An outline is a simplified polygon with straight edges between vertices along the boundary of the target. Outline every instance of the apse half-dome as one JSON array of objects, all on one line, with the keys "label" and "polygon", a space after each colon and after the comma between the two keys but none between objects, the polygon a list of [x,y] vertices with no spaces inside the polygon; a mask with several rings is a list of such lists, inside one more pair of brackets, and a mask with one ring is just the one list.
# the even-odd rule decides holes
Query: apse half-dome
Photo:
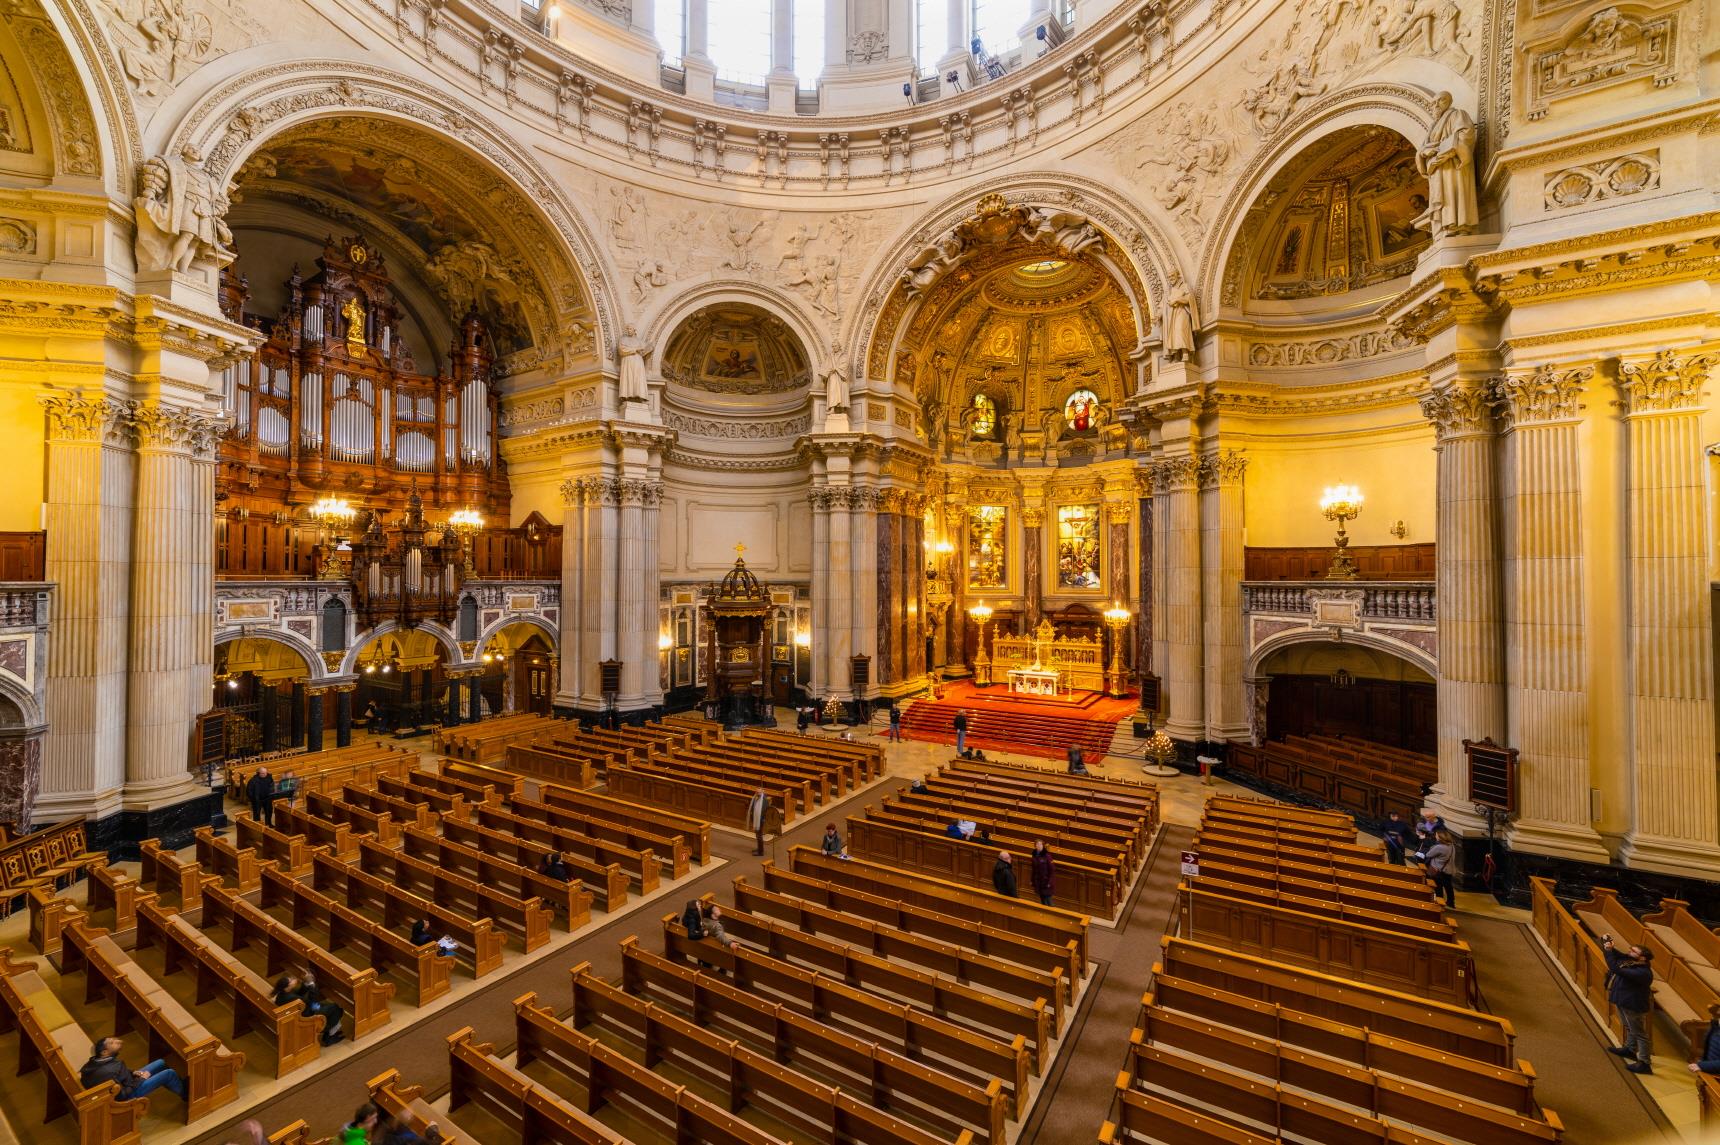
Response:
[{"label": "apse half-dome", "polygon": [[691,390],[720,395],[784,394],[805,388],[812,379],[805,351],[784,321],[760,308],[743,303],[705,308],[683,322],[671,336],[661,356],[661,373],[667,381]]}]

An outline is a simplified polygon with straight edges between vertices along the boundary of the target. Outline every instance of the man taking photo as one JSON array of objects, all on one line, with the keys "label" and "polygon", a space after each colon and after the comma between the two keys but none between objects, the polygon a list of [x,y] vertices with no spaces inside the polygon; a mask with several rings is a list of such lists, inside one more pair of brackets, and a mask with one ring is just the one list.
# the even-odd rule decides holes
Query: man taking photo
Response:
[{"label": "man taking photo", "polygon": [[1648,1023],[1652,1006],[1652,952],[1634,944],[1621,950],[1615,947],[1612,936],[1603,936],[1602,945],[1608,968],[1607,980],[1608,1000],[1618,1011],[1624,1030],[1624,1046],[1608,1047],[1612,1054],[1631,1059],[1626,1070],[1639,1074],[1651,1074],[1651,1055]]}]

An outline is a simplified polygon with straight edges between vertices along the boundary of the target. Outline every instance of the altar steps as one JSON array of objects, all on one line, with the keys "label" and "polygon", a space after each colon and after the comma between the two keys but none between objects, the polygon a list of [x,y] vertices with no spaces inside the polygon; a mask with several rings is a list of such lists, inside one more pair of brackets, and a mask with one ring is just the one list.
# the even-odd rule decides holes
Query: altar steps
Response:
[{"label": "altar steps", "polygon": [[988,750],[1011,751],[1062,759],[1071,744],[1078,744],[1087,758],[1096,762],[1108,752],[1119,720],[1077,710],[1067,712],[1022,710],[1027,706],[917,700],[903,711],[902,726],[905,734],[916,740],[954,744],[956,736],[951,723],[959,712],[968,712],[967,746]]}]

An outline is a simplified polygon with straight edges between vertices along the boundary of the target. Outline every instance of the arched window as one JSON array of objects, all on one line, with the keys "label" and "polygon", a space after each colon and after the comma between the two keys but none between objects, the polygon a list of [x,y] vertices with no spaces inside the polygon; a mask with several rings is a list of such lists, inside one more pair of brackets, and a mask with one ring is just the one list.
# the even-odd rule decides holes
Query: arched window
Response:
[{"label": "arched window", "polygon": [[795,0],[793,10],[793,65],[799,89],[813,90],[825,65],[826,49],[825,0]]},{"label": "arched window", "polygon": [[479,625],[478,604],[474,597],[468,594],[460,600],[457,631],[460,642],[476,641],[479,633]]},{"label": "arched window", "polygon": [[935,76],[938,71],[938,62],[947,51],[949,32],[949,8],[947,0],[917,0],[916,35],[916,58],[920,76]]},{"label": "arched window", "polygon": [[718,79],[736,83],[762,86],[771,67],[772,27],[772,0],[724,0],[720,5],[710,4],[707,30],[709,55],[717,70]]},{"label": "arched window", "polygon": [[973,38],[979,41],[984,50],[994,56],[1002,57],[1014,51],[1020,45],[1019,32],[1031,14],[1031,0],[973,0],[972,13]]},{"label": "arched window", "polygon": [[664,54],[664,64],[679,67],[686,50],[686,0],[652,0],[654,7],[654,27],[655,35]]}]

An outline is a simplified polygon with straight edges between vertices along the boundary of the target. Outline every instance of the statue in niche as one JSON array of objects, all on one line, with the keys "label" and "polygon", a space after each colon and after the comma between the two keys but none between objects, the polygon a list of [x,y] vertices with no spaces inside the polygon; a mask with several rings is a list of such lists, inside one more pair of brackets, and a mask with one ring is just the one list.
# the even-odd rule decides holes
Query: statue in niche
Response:
[{"label": "statue in niche", "polygon": [[646,346],[638,336],[635,325],[628,324],[617,346],[619,398],[622,402],[649,402],[645,360]]},{"label": "statue in niche", "polygon": [[176,156],[150,158],[139,168],[139,191],[134,203],[137,232],[135,251],[140,272],[186,272],[200,259],[211,259],[219,266],[232,262],[232,235],[223,218],[229,202],[203,168],[201,152],[187,142]]},{"label": "statue in niche", "polygon": [[1192,297],[1185,284],[1180,271],[1174,269],[1169,272],[1166,313],[1164,321],[1163,350],[1165,359],[1176,361],[1185,360],[1193,355],[1195,348],[1193,305]]},{"label": "statue in niche", "polygon": [[839,366],[834,368],[825,375],[825,386],[826,408],[830,413],[845,412],[848,407],[847,385],[844,371]]},{"label": "statue in niche", "polygon": [[345,335],[345,340],[349,353],[362,356],[367,347],[365,332],[365,307],[356,294],[349,298],[340,311],[347,324]]},{"label": "statue in niche", "polygon": [[1451,92],[1442,92],[1435,98],[1435,117],[1426,141],[1416,154],[1416,169],[1428,178],[1428,208],[1416,221],[1425,223],[1436,239],[1444,234],[1460,235],[1474,233],[1478,219],[1474,164],[1474,150],[1477,132],[1475,123],[1468,113],[1454,106]]}]

